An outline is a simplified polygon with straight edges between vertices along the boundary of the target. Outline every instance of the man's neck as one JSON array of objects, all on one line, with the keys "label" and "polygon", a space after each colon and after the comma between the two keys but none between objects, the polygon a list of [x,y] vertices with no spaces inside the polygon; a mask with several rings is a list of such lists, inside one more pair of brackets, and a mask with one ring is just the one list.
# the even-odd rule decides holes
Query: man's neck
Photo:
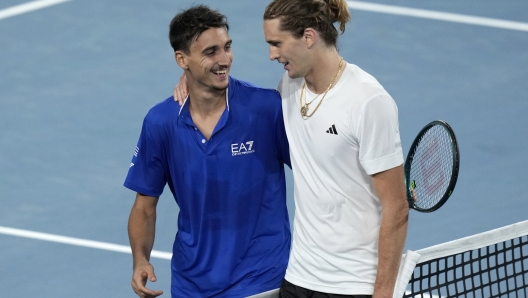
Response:
[{"label": "man's neck", "polygon": [[211,115],[215,115],[219,112],[223,112],[226,106],[226,90],[212,91],[206,91],[195,88],[189,85],[189,93],[190,97],[189,108],[191,114],[199,115],[201,118],[206,118]]},{"label": "man's neck", "polygon": [[339,79],[345,66],[345,61],[341,67],[339,74],[338,73],[341,57],[335,48],[332,48],[321,52],[320,54],[314,56],[311,69],[305,77],[307,87],[315,94],[320,94],[325,92],[333,79],[335,84]]},{"label": "man's neck", "polygon": [[216,126],[226,107],[226,90],[218,91],[206,91],[195,88],[189,85],[190,94],[189,105],[189,111],[193,121],[197,128],[201,131],[205,138],[209,140]]}]

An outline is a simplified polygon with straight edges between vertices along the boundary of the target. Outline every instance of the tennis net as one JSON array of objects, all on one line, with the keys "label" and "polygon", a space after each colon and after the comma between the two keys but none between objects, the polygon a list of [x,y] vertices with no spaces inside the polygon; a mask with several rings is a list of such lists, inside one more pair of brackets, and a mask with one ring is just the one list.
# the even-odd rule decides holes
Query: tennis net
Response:
[{"label": "tennis net", "polygon": [[[408,251],[404,259],[402,268],[407,267],[407,269],[400,269],[400,275],[404,276],[399,285],[402,290],[404,298],[418,298],[463,297],[467,298],[510,297],[528,297],[528,220],[508,226],[472,236],[434,246],[414,252]],[[406,270],[408,272],[406,277],[402,272]],[[399,298],[403,296],[399,294],[394,295]]]}]

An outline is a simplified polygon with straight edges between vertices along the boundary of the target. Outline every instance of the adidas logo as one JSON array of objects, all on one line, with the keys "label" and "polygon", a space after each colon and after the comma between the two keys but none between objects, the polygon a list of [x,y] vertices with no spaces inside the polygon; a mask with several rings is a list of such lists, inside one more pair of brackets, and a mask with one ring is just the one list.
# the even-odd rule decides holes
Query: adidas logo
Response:
[{"label": "adidas logo", "polygon": [[335,125],[332,125],[326,132],[326,133],[338,135]]}]

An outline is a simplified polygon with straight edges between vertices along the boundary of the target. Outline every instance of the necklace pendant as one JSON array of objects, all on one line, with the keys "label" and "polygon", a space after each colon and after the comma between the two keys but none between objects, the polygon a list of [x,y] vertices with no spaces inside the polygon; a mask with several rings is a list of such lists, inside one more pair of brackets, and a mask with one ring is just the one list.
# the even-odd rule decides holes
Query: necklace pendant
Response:
[{"label": "necklace pendant", "polygon": [[302,116],[305,117],[307,114],[308,110],[308,106],[307,105],[303,105],[305,106],[302,106],[300,111]]}]

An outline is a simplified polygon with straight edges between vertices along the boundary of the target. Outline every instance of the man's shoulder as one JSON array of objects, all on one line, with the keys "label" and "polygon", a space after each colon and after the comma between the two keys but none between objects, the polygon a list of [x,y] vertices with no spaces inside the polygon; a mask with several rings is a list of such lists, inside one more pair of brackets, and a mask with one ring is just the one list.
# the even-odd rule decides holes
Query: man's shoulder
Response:
[{"label": "man's shoulder", "polygon": [[372,98],[380,96],[390,98],[389,94],[378,80],[373,76],[356,65],[352,64],[348,64],[344,74],[344,80],[341,84],[340,90],[345,93],[354,95],[354,100],[350,103],[359,104],[366,103]]},{"label": "man's shoulder", "polygon": [[348,86],[352,86],[365,88],[373,91],[377,91],[376,90],[385,92],[385,90],[379,81],[372,75],[358,66],[353,64],[348,64],[346,71],[348,75],[349,81],[350,79],[352,84],[347,84]]},{"label": "man's shoulder", "polygon": [[264,105],[269,104],[273,105],[280,101],[280,95],[277,90],[269,88],[260,87],[250,82],[236,79],[231,77],[229,89],[229,97],[231,103],[231,99],[239,100],[243,101],[246,100],[253,104],[259,105],[264,103]]},{"label": "man's shoulder", "polygon": [[237,91],[242,90],[246,92],[249,92],[258,94],[273,95],[277,95],[278,93],[275,89],[262,87],[248,81],[241,80],[231,77],[230,78],[230,88],[231,88]]},{"label": "man's shoulder", "polygon": [[165,123],[169,119],[173,118],[179,112],[180,108],[179,104],[175,101],[172,96],[154,105],[148,112],[145,118],[148,121],[153,124],[158,124]]}]

